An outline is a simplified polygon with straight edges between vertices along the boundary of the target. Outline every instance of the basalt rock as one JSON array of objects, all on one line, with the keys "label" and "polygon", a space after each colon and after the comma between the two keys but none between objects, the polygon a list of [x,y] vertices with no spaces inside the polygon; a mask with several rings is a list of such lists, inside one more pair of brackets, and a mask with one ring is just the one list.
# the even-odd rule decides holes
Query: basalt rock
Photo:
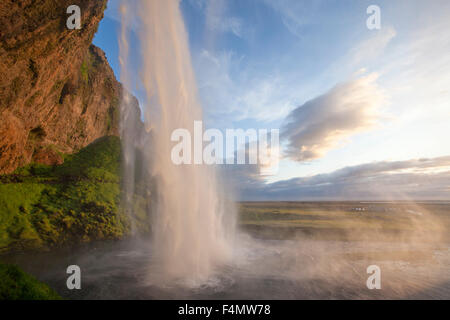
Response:
[{"label": "basalt rock", "polygon": [[32,162],[48,164],[58,164],[62,162],[61,153],[73,153],[102,136],[118,135],[119,104],[122,88],[110,67],[103,51],[91,44],[106,5],[106,0],[87,0],[77,1],[81,9],[81,29],[70,30],[66,27],[67,7],[75,3],[71,0],[1,0],[0,6],[0,174],[11,173],[17,168]]}]

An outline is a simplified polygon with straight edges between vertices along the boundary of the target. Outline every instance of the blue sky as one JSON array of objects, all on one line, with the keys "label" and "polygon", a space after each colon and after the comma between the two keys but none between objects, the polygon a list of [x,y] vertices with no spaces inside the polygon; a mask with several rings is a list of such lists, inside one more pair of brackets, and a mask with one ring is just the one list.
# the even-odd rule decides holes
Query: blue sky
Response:
[{"label": "blue sky", "polygon": [[[376,180],[378,189],[384,189],[383,180],[392,185],[396,180],[398,192],[406,197],[427,198],[449,198],[450,186],[442,178],[450,169],[446,156],[450,155],[450,34],[450,1],[423,1],[405,0],[399,1],[279,0],[182,0],[180,4],[188,33],[192,58],[207,125],[221,129],[230,128],[279,128],[282,133],[283,156],[277,174],[267,177],[259,177],[250,169],[251,187],[261,193],[249,192],[249,198],[299,199],[308,194],[303,188],[285,198],[273,192],[274,187],[291,182],[291,190],[296,190],[300,181],[320,181],[329,187],[320,189],[320,185],[314,185],[314,197],[320,199],[329,196],[336,172],[355,172],[344,168],[367,168],[367,172],[374,172],[372,176],[365,176],[367,193],[362,192],[358,197],[371,198],[380,193],[369,181]],[[118,58],[118,33],[120,29],[119,0],[110,0],[94,42],[105,51],[116,76],[120,78]],[[377,4],[381,10],[381,30],[369,30],[366,26],[367,6]],[[407,164],[411,166],[387,171],[370,171],[368,166],[380,168],[380,164]],[[433,184],[419,194],[411,192],[411,185],[421,185],[424,179],[433,180]],[[425,168],[413,160],[424,158],[438,159]],[[130,43],[137,61],[139,40],[135,35]],[[139,87],[129,88],[139,99],[143,94]],[[330,181],[324,182],[317,177],[329,176]],[[335,188],[346,188],[340,184]]]}]

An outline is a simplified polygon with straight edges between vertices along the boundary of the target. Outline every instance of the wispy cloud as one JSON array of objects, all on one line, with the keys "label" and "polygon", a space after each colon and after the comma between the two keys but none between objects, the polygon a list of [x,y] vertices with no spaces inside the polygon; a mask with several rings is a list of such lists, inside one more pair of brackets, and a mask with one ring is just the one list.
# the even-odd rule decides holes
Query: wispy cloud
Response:
[{"label": "wispy cloud", "polygon": [[207,116],[214,117],[216,121],[238,121],[249,119],[265,122],[284,118],[293,107],[292,102],[291,86],[286,85],[278,75],[272,73],[262,77],[258,74],[248,71],[243,61],[246,57],[240,56],[231,51],[216,53],[204,50],[201,54],[195,57],[195,63],[199,88]]},{"label": "wispy cloud", "polygon": [[387,46],[395,37],[397,33],[393,27],[389,26],[386,26],[379,31],[378,31],[368,38],[362,41],[352,48],[350,49],[349,54],[345,57],[348,59],[347,64],[352,67],[358,66],[362,63],[367,63],[375,59],[381,55],[384,51]]},{"label": "wispy cloud", "polygon": [[319,0],[311,1],[287,0],[279,0],[275,1],[267,0],[262,1],[270,7],[280,14],[280,16],[285,27],[294,35],[301,38],[303,36],[303,32],[302,28],[306,25],[313,22],[317,24],[317,12],[321,6],[323,1]]},{"label": "wispy cloud", "polygon": [[338,147],[352,136],[358,133],[366,131],[374,127],[380,116],[380,108],[385,100],[384,96],[376,84],[376,73],[361,78],[337,85],[325,94],[307,102],[295,109],[289,114],[287,123],[282,132],[282,138],[288,140],[287,156],[294,160],[305,161],[316,159],[322,157],[330,150]]},{"label": "wispy cloud", "polygon": [[207,27],[213,30],[221,32],[229,32],[233,34],[238,37],[243,37],[243,24],[242,20],[236,17],[227,17],[225,18],[220,16],[215,13],[210,13],[212,14],[207,14],[207,18],[206,23]]},{"label": "wispy cloud", "polygon": [[189,0],[190,5],[195,8],[202,11],[204,13],[206,21],[206,28],[211,32],[229,32],[233,34],[238,37],[243,37],[243,20],[235,16],[228,14],[227,9],[227,2],[224,0]]}]

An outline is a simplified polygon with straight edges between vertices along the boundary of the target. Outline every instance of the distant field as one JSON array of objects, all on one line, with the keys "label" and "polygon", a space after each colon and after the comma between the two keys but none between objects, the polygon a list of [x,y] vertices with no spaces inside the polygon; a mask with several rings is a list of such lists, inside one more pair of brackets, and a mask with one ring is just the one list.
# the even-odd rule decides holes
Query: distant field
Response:
[{"label": "distant field", "polygon": [[258,237],[269,238],[288,238],[302,236],[312,237],[316,239],[341,240],[393,240],[409,241],[413,239],[424,241],[439,241],[448,238],[450,227],[450,204],[443,202],[423,202],[419,203],[405,202],[256,202],[241,202],[240,207],[240,223],[243,228]]}]

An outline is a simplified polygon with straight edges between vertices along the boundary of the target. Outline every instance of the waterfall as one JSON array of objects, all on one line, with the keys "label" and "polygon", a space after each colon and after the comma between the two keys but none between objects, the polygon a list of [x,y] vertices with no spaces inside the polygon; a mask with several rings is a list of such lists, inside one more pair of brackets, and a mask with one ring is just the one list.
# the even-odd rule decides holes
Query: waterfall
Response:
[{"label": "waterfall", "polygon": [[[202,121],[202,108],[197,95],[197,88],[190,55],[187,35],[178,0],[151,1],[145,0],[123,1],[122,10],[122,34],[119,42],[120,46],[121,78],[125,85],[130,85],[133,74],[127,70],[130,58],[126,30],[132,28],[139,35],[141,62],[139,69],[139,80],[145,91],[145,102],[141,101],[146,131],[152,136],[144,145],[148,170],[156,185],[152,213],[153,254],[160,265],[166,279],[186,279],[198,283],[208,279],[214,272],[215,268],[228,261],[231,254],[231,237],[234,227],[234,210],[232,206],[225,208],[225,194],[221,189],[214,167],[206,165],[174,165],[171,159],[171,150],[174,144],[171,140],[172,131],[179,128],[186,128],[193,134],[194,121]],[[121,126],[124,143],[133,143],[130,138],[135,136],[135,126],[123,119]],[[125,146],[124,151],[132,153],[134,148]],[[126,159],[133,160],[134,156],[125,154]],[[125,181],[131,182],[134,180],[125,176]],[[132,173],[125,171],[125,175]],[[126,106],[126,101],[121,103]]]}]

